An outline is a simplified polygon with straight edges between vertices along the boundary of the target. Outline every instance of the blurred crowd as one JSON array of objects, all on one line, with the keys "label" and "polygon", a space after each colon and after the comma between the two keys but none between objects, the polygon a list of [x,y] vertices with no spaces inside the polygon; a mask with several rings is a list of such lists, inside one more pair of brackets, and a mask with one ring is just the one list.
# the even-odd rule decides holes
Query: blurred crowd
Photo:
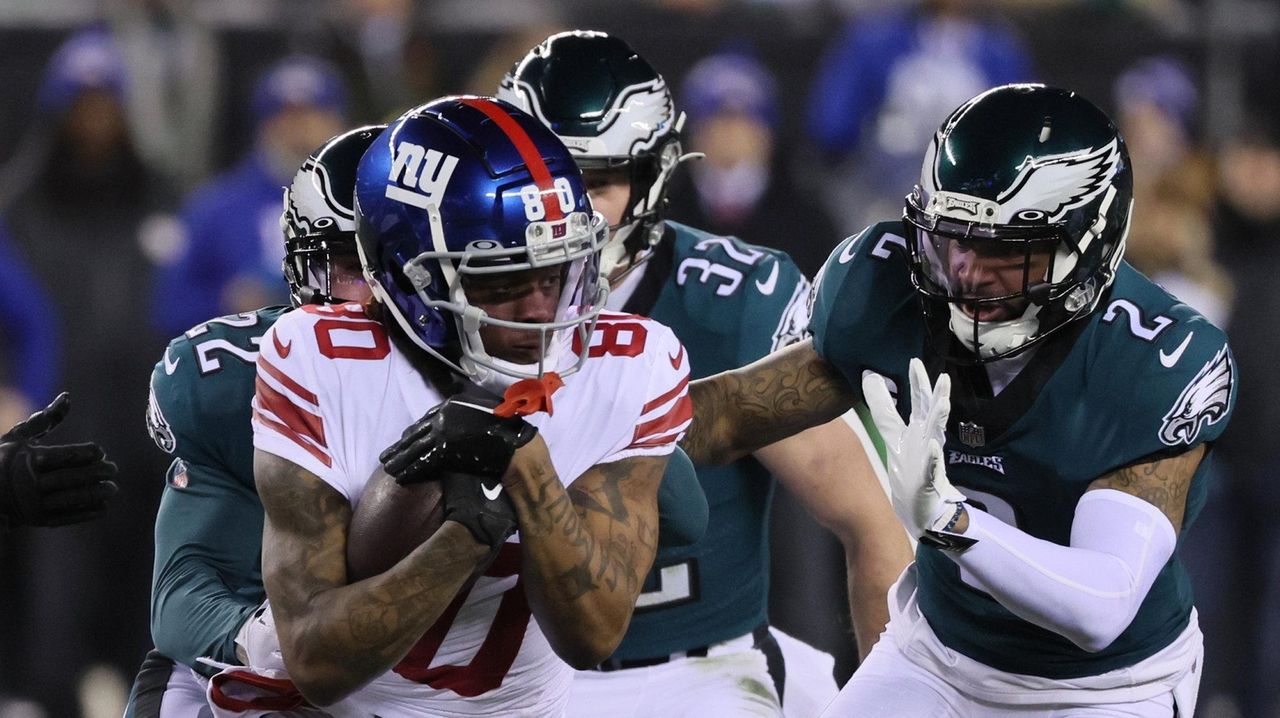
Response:
[{"label": "blurred crowd", "polygon": [[[492,94],[511,63],[550,32],[577,26],[622,35],[665,74],[686,117],[686,149],[707,154],[677,178],[669,217],[787,251],[812,276],[835,243],[871,220],[899,215],[931,134],[950,109],[989,85],[1036,80],[1079,90],[1111,113],[1125,134],[1135,168],[1135,210],[1126,259],[1229,332],[1243,381],[1233,428],[1221,442],[1210,506],[1185,538],[1208,648],[1201,696],[1202,716],[1280,717],[1280,447],[1266,429],[1280,426],[1280,376],[1269,363],[1280,348],[1280,177],[1280,110],[1269,85],[1280,62],[1280,9],[1246,0],[1009,3],[949,0],[647,0],[617,4],[566,0],[346,0],[213,3],[196,0],[48,0],[0,8],[0,74],[7,92],[0,118],[0,429],[69,389],[76,408],[61,436],[97,438],[120,467],[121,496],[109,516],[84,526],[0,535],[0,716],[117,715],[132,675],[147,648],[152,524],[168,457],[151,445],[143,423],[148,376],[169,338],[211,317],[286,302],[279,221],[282,187],[311,149],[344,127],[388,119],[429,98],[457,92]],[[784,500],[775,508],[774,552],[806,559],[775,561],[774,621],[837,653],[846,676],[853,664],[839,548]],[[1230,7],[1247,22],[1216,22]]]}]

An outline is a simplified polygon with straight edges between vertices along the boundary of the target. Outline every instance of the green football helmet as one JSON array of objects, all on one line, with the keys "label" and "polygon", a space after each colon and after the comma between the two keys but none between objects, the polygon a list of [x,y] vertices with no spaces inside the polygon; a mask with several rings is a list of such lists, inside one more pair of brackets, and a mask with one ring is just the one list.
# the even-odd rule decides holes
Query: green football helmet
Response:
[{"label": "green football helmet", "polygon": [[601,269],[607,276],[660,241],[668,182],[680,162],[693,155],[682,155],[680,131],[685,115],[675,113],[671,94],[663,77],[621,39],[601,32],[579,30],[554,34],[527,53],[503,79],[496,96],[524,109],[550,128],[569,149],[582,170],[625,168],[630,179],[630,197],[620,224],[611,228],[611,237],[601,256]]},{"label": "green football helmet", "polygon": [[280,224],[285,240],[284,278],[289,286],[292,305],[339,303],[345,299],[334,296],[330,268],[335,257],[356,257],[356,224],[353,203],[356,169],[359,160],[386,125],[373,125],[353,129],[331,138],[313,152],[301,166],[284,192],[283,207]]},{"label": "green football helmet", "polygon": [[[1074,320],[1094,312],[1115,274],[1129,229],[1132,203],[1132,178],[1128,152],[1116,126],[1102,111],[1074,92],[1033,84],[1012,84],[988,90],[959,107],[943,123],[926,152],[920,182],[906,199],[904,223],[911,259],[912,280],[920,293],[938,352],[965,363],[985,362],[1019,354]],[[951,333],[967,351],[949,351]]]}]

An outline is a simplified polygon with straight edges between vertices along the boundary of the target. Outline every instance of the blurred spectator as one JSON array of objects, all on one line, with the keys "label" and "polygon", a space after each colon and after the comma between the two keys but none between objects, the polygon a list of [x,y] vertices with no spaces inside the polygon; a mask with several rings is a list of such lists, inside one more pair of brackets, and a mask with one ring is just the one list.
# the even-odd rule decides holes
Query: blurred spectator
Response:
[{"label": "blurred spectator", "polygon": [[371,123],[384,122],[410,108],[442,93],[439,87],[437,50],[423,30],[424,23],[412,0],[338,0],[336,12],[330,14],[322,33],[321,45],[327,48],[326,53],[340,68],[352,94],[352,114],[355,121]]},{"label": "blurred spectator", "polygon": [[828,206],[847,230],[855,231],[872,220],[900,214],[904,197],[918,180],[920,168],[919,152],[951,110],[991,86],[1032,79],[1031,62],[1016,34],[981,0],[922,0],[904,8],[894,8],[853,18],[845,30],[826,50],[807,110],[807,134],[824,163],[835,169],[826,189]]},{"label": "blurred spectator", "polygon": [[1211,160],[1195,142],[1195,124],[1198,108],[1198,89],[1184,66],[1169,57],[1143,58],[1121,74],[1113,86],[1117,121],[1128,146],[1134,169],[1134,211],[1125,256],[1133,265],[1219,326],[1225,325],[1231,297],[1230,281],[1214,259],[1210,216],[1214,197],[1214,169]]},{"label": "blurred spectator", "polygon": [[779,118],[775,81],[764,66],[751,54],[732,52],[706,57],[691,69],[683,83],[680,103],[688,114],[686,149],[705,153],[707,158],[688,164],[689,170],[676,175],[670,195],[670,217],[717,234],[737,236],[747,242],[786,250],[806,275],[812,278],[840,237],[819,202],[797,189],[778,158],[777,133]]},{"label": "blurred spectator", "polygon": [[283,187],[312,149],[340,131],[345,126],[346,91],[334,68],[310,56],[289,56],[273,66],[256,84],[251,105],[256,122],[256,144],[237,166],[210,181],[188,198],[182,214],[185,230],[183,245],[169,264],[160,270],[151,307],[154,324],[165,336],[174,335],[214,316],[252,310],[272,303],[288,303],[281,277],[283,254],[279,225]]},{"label": "blurred spectator", "polygon": [[139,244],[139,229],[146,219],[165,205],[164,186],[146,168],[133,143],[124,105],[127,81],[122,58],[109,35],[95,28],[72,36],[51,58],[36,98],[36,118],[14,160],[4,171],[2,215],[12,233],[14,248],[27,259],[38,282],[51,291],[65,365],[54,381],[71,392],[77,408],[65,423],[68,435],[93,435],[120,466],[122,499],[105,518],[60,532],[26,531],[5,547],[7,572],[15,576],[9,615],[15,620],[0,662],[0,691],[19,689],[45,705],[52,716],[76,716],[76,694],[69,689],[94,663],[104,663],[122,673],[137,663],[146,643],[130,626],[146,621],[149,569],[138,557],[138,546],[149,546],[149,523],[158,497],[164,465],[148,443],[140,422],[147,395],[146,376],[163,346],[144,321],[150,265]]},{"label": "blurred spectator", "polygon": [[0,426],[7,427],[24,418],[53,397],[60,357],[56,327],[50,298],[13,247],[6,228],[0,223]]},{"label": "blurred spectator", "polygon": [[127,112],[139,152],[149,165],[186,190],[205,177],[209,169],[220,95],[219,78],[221,59],[216,36],[208,23],[198,17],[192,3],[181,0],[115,0],[107,5],[111,28],[129,78],[125,98]]},{"label": "blurred spectator", "polygon": [[1242,383],[1231,430],[1222,437],[1217,453],[1224,471],[1196,528],[1199,557],[1190,562],[1205,625],[1206,647],[1205,673],[1200,695],[1206,716],[1280,716],[1280,617],[1280,527],[1274,519],[1280,511],[1280,445],[1271,438],[1280,422],[1280,378],[1275,369],[1275,357],[1280,355],[1280,335],[1273,321],[1280,313],[1280,177],[1280,143],[1274,130],[1257,125],[1226,143],[1218,157],[1218,200],[1215,228],[1220,256],[1240,295],[1227,326]]}]

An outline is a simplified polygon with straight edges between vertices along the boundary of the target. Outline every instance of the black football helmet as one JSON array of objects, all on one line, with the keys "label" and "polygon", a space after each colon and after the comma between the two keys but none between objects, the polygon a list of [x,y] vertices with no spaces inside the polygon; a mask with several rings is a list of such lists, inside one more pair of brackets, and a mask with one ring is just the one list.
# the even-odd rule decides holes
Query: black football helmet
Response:
[{"label": "black football helmet", "polygon": [[[933,344],[942,353],[969,364],[1009,357],[1031,347],[1071,321],[1092,313],[1115,276],[1129,229],[1132,200],[1132,179],[1128,152],[1116,126],[1102,111],[1074,92],[1033,84],[1012,84],[991,89],[966,102],[945,120],[926,152],[920,182],[906,199],[904,218],[914,284],[922,296],[925,315],[938,334]],[[947,327],[967,351],[950,353]],[[1003,276],[992,280],[992,266]]]},{"label": "black football helmet", "polygon": [[583,170],[627,168],[630,181],[630,198],[622,221],[611,229],[611,238],[601,257],[601,268],[608,277],[614,269],[656,244],[661,237],[668,181],[682,160],[695,155],[682,155],[680,130],[684,121],[684,113],[676,114],[669,88],[661,75],[622,40],[602,32],[576,30],[552,35],[523,57],[502,80],[497,96],[534,115],[558,136]]},{"label": "black football helmet", "polygon": [[333,296],[330,269],[333,256],[356,256],[356,224],[353,200],[358,161],[386,125],[375,125],[354,129],[333,137],[314,151],[302,165],[284,192],[284,208],[280,219],[286,250],[283,266],[284,277],[289,286],[293,305],[342,302],[343,298]]}]

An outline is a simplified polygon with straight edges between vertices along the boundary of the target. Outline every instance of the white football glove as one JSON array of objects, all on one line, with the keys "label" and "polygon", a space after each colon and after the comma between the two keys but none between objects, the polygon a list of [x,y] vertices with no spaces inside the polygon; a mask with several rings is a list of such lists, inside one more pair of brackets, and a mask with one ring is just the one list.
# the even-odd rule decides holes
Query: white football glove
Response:
[{"label": "white football glove", "polygon": [[911,402],[910,421],[904,424],[882,376],[871,372],[864,374],[862,385],[864,398],[887,448],[887,469],[893,509],[911,535],[919,539],[926,531],[942,531],[956,513],[956,505],[964,500],[964,496],[954,487],[946,476],[944,456],[945,430],[950,408],[950,378],[944,372],[932,388],[922,361],[913,357],[909,367]]}]

